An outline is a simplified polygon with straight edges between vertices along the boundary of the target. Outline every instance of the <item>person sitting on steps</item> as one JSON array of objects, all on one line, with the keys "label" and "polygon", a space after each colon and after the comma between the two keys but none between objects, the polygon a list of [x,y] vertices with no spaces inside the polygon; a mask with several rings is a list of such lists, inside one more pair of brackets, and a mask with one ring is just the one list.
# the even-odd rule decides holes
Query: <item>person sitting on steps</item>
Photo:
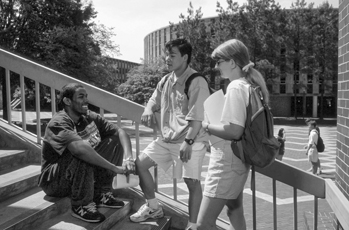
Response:
[{"label": "person sitting on steps", "polygon": [[[63,86],[59,99],[59,105],[62,109],[53,116],[46,128],[42,150],[42,162],[41,173],[38,184],[47,195],[54,197],[65,197],[70,196],[71,202],[71,212],[72,216],[88,222],[102,222],[106,217],[98,211],[97,207],[120,208],[124,206],[124,202],[114,197],[111,191],[113,177],[117,174],[127,174],[135,172],[135,164],[132,157],[132,149],[130,139],[127,133],[116,125],[109,122],[98,114],[88,110],[88,104],[87,93],[84,87],[77,83],[71,83]],[[123,164],[124,154],[126,159]]]}]

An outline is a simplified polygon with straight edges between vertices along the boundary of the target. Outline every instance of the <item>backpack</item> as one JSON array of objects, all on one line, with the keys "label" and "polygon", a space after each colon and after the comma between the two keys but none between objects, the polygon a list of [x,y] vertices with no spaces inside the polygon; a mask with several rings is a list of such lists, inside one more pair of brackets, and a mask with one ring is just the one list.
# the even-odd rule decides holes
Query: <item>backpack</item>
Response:
[{"label": "backpack", "polygon": [[273,163],[279,151],[280,144],[274,136],[273,125],[273,116],[267,104],[264,102],[260,87],[251,85],[249,92],[249,103],[247,107],[247,115],[244,132],[239,140],[233,140],[231,143],[231,147],[235,155],[245,163],[262,168],[266,167]]},{"label": "backpack", "polygon": [[[194,73],[188,77],[185,83],[184,93],[187,95],[187,99],[189,100],[189,96],[188,93],[190,85],[193,79],[197,77],[201,77],[205,79],[208,85],[209,90],[210,94],[213,94],[216,90],[210,87],[209,84],[208,79],[206,77],[202,76],[202,74],[195,72],[197,73]],[[170,75],[166,75],[164,80],[161,86],[161,90],[163,88],[168,79]]]},{"label": "backpack", "polygon": [[316,147],[318,152],[324,152],[325,148],[325,146],[323,140],[318,132],[318,131],[315,130],[315,131],[318,135],[318,139],[317,144],[315,144]]}]

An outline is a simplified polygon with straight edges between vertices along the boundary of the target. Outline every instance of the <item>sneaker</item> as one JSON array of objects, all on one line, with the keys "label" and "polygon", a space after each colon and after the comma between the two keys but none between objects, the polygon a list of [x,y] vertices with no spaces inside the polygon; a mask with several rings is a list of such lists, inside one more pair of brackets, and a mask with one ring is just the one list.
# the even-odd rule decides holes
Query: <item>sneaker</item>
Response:
[{"label": "sneaker", "polygon": [[98,211],[95,203],[93,202],[85,206],[72,206],[72,212],[71,214],[72,216],[87,222],[98,223],[96,222],[101,222],[105,220],[105,216]]},{"label": "sneaker", "polygon": [[149,218],[155,219],[162,218],[164,215],[163,209],[160,205],[158,209],[153,209],[149,207],[147,203],[143,205],[142,205],[138,211],[134,214],[130,216],[130,220],[133,222],[140,222],[144,221]]},{"label": "sneaker", "polygon": [[109,193],[102,193],[99,198],[99,200],[96,200],[97,206],[99,207],[116,208],[121,208],[125,205],[124,202],[118,199],[113,196],[112,192],[107,192]]}]

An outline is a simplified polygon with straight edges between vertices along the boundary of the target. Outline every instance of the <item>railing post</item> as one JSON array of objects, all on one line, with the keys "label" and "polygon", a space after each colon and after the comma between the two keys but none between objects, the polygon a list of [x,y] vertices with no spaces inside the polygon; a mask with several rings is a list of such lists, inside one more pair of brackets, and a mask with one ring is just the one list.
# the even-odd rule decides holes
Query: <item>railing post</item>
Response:
[{"label": "railing post", "polygon": [[37,143],[40,144],[41,144],[41,122],[40,99],[40,83],[37,81],[35,81],[35,92],[36,110],[36,115],[37,127],[36,125],[37,133]]},{"label": "railing post", "polygon": [[21,97],[21,109],[22,113],[21,111],[22,117],[22,127],[23,131],[27,132],[26,131],[26,113],[25,96],[24,79],[24,77],[21,73],[20,75],[20,81]]},{"label": "railing post", "polygon": [[312,229],[317,230],[318,216],[318,199],[315,195],[314,197],[314,222],[313,224],[314,228]]},{"label": "railing post", "polygon": [[[175,178],[173,178],[173,196],[174,200],[178,201],[176,200],[178,200],[177,193],[177,179]],[[175,168],[173,165],[173,175],[175,175]]]},{"label": "railing post", "polygon": [[136,143],[136,156],[139,156],[140,152],[140,136],[139,138],[140,134],[139,127],[139,123],[137,122],[135,122],[135,127]]},{"label": "railing post", "polygon": [[7,118],[8,124],[12,125],[12,116],[11,111],[12,113],[11,102],[11,95],[10,78],[10,70],[8,69],[5,70],[6,87],[7,106]]},{"label": "railing post", "polygon": [[254,230],[258,229],[256,227],[256,195],[255,178],[255,168],[252,164],[251,168],[252,170],[251,181],[252,197],[253,216],[253,228]]},{"label": "railing post", "polygon": [[297,190],[294,186],[293,188],[293,195],[294,199],[293,197],[294,203],[294,230],[297,230],[298,228],[298,224],[297,211],[298,213],[297,208]]},{"label": "railing post", "polygon": [[56,92],[54,88],[51,88],[51,104],[52,118],[56,112]]},{"label": "railing post", "polygon": [[[155,187],[155,191],[158,192],[158,173],[157,166],[154,166],[154,175]],[[153,140],[156,140],[157,136],[157,126],[154,126],[153,131]]]},{"label": "railing post", "polygon": [[272,187],[273,193],[273,216],[274,230],[277,230],[277,208],[276,193],[276,181],[273,177],[273,189]]}]

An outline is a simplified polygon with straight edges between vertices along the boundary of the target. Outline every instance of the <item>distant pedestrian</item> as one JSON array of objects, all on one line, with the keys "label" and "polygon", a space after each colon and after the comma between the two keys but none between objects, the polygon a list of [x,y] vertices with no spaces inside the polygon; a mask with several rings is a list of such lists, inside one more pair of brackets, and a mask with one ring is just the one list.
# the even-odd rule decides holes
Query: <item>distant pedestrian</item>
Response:
[{"label": "distant pedestrian", "polygon": [[316,128],[316,122],[314,121],[310,121],[308,122],[310,130],[309,139],[307,147],[306,154],[308,157],[310,163],[311,161],[312,167],[312,173],[315,174],[319,174],[318,167],[318,152],[316,146],[318,139],[319,136],[317,131]]},{"label": "distant pedestrian", "polygon": [[[305,121],[306,125],[307,124],[309,128],[308,137],[310,134],[312,129],[311,126],[310,122],[311,123],[315,125],[315,129],[317,132],[319,137],[320,135],[320,130],[318,126],[317,125],[316,121],[313,119],[307,118]],[[318,161],[316,162],[317,164],[317,173],[318,175],[322,173],[320,159],[318,156]],[[312,172],[313,168],[312,166],[311,168],[306,171]],[[304,147],[307,148],[307,146]]]},{"label": "distant pedestrian", "polygon": [[282,161],[283,155],[284,157],[285,150],[286,134],[286,130],[285,132],[284,128],[280,128],[278,132],[277,140],[278,140],[280,144],[279,153],[276,158],[281,161]]}]

